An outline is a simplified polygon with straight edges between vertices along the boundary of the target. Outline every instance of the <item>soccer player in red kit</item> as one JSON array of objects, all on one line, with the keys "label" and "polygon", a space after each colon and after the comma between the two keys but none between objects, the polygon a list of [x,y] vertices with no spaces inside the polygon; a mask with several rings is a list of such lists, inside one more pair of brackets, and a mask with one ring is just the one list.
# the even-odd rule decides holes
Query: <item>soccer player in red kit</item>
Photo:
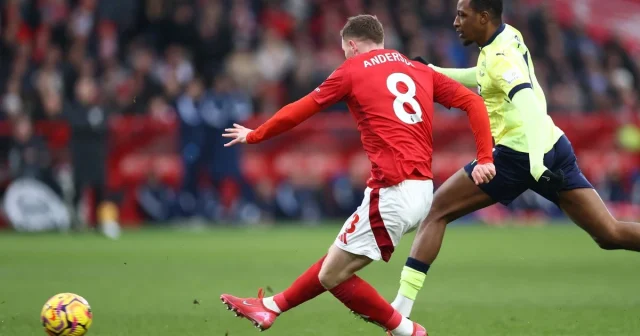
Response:
[{"label": "soccer player in red kit", "polygon": [[284,107],[265,123],[254,131],[236,124],[222,136],[234,139],[225,146],[243,143],[255,144],[278,135],[292,128],[323,109],[339,101],[346,101],[360,132],[364,149],[372,165],[371,174],[362,204],[347,221],[327,254],[305,272],[285,291],[272,297],[264,298],[261,289],[257,298],[239,298],[225,294],[221,296],[222,301],[239,315],[247,318],[261,330],[268,329],[280,314],[328,291],[354,312],[367,317],[388,330],[390,335],[403,336],[428,335],[422,326],[403,317],[384,300],[373,287],[355,274],[374,260],[388,260],[403,235],[417,227],[428,214],[433,196],[432,174],[431,170],[433,105],[434,101],[448,108],[457,107],[467,112],[477,144],[478,163],[472,175],[477,184],[489,182],[495,175],[492,158],[492,139],[487,112],[482,99],[458,83],[420,63],[411,61],[397,51],[384,49],[384,34],[382,25],[374,15],[359,15],[349,19],[341,32],[343,49],[347,60],[338,68],[314,91],[297,101]]}]

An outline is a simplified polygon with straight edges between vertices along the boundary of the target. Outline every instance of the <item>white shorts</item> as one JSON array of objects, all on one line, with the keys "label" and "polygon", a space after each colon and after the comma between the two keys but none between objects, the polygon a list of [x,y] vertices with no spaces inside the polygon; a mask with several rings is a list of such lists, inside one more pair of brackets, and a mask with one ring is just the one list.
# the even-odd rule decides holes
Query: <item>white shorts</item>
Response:
[{"label": "white shorts", "polygon": [[362,203],[355,212],[345,223],[334,245],[345,251],[353,254],[365,256],[373,260],[381,260],[388,261],[402,236],[416,229],[429,213],[433,198],[433,184],[431,180],[407,180],[391,187],[375,189],[366,188]]}]

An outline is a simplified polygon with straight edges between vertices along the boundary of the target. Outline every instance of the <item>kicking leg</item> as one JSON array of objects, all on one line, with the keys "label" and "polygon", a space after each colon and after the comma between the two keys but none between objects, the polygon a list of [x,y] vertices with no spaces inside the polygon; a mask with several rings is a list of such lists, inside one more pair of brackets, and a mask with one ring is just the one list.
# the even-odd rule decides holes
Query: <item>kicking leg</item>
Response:
[{"label": "kicking leg", "polygon": [[[403,222],[391,220],[385,222],[382,215],[387,215],[397,208],[403,210],[402,206],[395,206],[390,202],[398,201],[404,190],[398,186],[384,189],[369,189],[362,204],[351,219],[346,221],[342,231],[326,257],[320,260],[297,279],[289,289],[273,297],[263,299],[260,292],[257,299],[243,299],[224,294],[221,298],[225,304],[239,315],[246,317],[262,330],[268,329],[279,314],[315,297],[329,289],[333,295],[354,311],[369,316],[387,329],[393,331],[393,335],[401,336],[426,335],[425,329],[404,318],[398,313],[368,284],[354,274],[374,260],[388,260],[394,248],[394,241],[404,230]],[[432,189],[422,187],[426,182],[421,181],[415,185],[416,189],[431,195]],[[411,204],[416,203],[422,207],[422,203],[406,202]]]},{"label": "kicking leg", "polygon": [[460,170],[448,179],[435,193],[431,210],[419,228],[413,242],[410,255],[402,271],[399,292],[392,304],[403,316],[410,316],[414,301],[425,280],[428,269],[437,256],[441,247],[444,236],[446,225],[454,220],[495,203],[493,199],[473,182],[464,170]]},{"label": "kicking leg", "polygon": [[400,241],[403,234],[418,225],[425,216],[431,204],[433,192],[433,185],[431,181],[414,181],[408,180],[398,185],[380,189],[368,189],[362,204],[346,224],[331,248],[320,273],[320,282],[337,298],[353,312],[381,326],[395,335],[426,335],[424,328],[403,317],[385,300],[377,292],[374,288],[354,274],[374,260],[388,261],[391,257],[396,244]]},{"label": "kicking leg", "polygon": [[590,188],[581,188],[560,192],[559,195],[558,205],[574,222],[592,236],[592,237],[601,248],[608,250],[613,250],[622,249],[636,251],[640,251],[640,223],[622,222],[615,219],[608,210],[603,202],[595,190]]},{"label": "kicking leg", "polygon": [[392,335],[401,336],[426,335],[426,331],[422,334],[417,333],[425,329],[403,317],[390,306],[377,292],[371,285],[354,274],[373,261],[367,257],[357,255],[344,251],[334,245],[330,249],[328,254],[313,265],[304,273],[285,291],[269,298],[262,298],[262,291],[258,293],[258,298],[239,298],[225,294],[221,296],[222,301],[239,316],[246,317],[260,330],[265,330],[271,327],[280,314],[316,297],[328,290],[349,308],[357,313],[365,315],[384,328],[392,331]]},{"label": "kicking leg", "polygon": [[222,294],[221,299],[228,309],[234,311],[236,315],[244,317],[251,321],[256,327],[262,331],[270,328],[280,314],[316,297],[327,290],[319,282],[319,273],[326,256],[324,256],[319,261],[314,264],[295,280],[291,286],[283,292],[271,297],[263,298],[263,293],[261,288],[257,298],[240,298],[227,294]]},{"label": "kicking leg", "polygon": [[334,245],[330,249],[320,272],[319,279],[321,284],[346,306],[354,312],[368,318],[391,332],[392,335],[399,336],[426,335],[424,328],[403,317],[369,284],[359,277],[355,273],[373,261],[367,257],[353,254],[345,251]]}]

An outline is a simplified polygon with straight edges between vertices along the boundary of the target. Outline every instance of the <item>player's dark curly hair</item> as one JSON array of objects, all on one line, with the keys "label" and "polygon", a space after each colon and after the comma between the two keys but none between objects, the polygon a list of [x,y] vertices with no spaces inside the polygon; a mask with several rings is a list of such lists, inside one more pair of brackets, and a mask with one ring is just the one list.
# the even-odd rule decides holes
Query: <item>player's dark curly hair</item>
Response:
[{"label": "player's dark curly hair", "polygon": [[349,18],[340,33],[343,39],[352,38],[368,40],[378,44],[384,43],[384,30],[380,21],[373,15],[358,15]]},{"label": "player's dark curly hair", "polygon": [[474,11],[479,13],[484,11],[488,12],[495,21],[502,21],[503,5],[503,0],[470,0],[470,6]]}]

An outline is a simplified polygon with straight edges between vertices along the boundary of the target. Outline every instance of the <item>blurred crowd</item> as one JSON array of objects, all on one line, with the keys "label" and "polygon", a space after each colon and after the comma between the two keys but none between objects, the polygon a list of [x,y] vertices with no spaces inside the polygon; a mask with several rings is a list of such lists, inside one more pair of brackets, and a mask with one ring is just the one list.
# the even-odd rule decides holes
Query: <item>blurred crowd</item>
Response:
[{"label": "blurred crowd", "polygon": [[[446,67],[474,66],[478,48],[463,48],[452,28],[455,11],[455,0],[73,0],[0,0],[0,118],[16,122],[13,150],[14,174],[35,174],[54,185],[46,168],[31,172],[33,167],[46,167],[46,155],[37,155],[38,160],[29,159],[29,153],[45,151],[41,141],[33,137],[29,123],[39,120],[68,120],[72,126],[73,179],[76,190],[89,185],[99,190],[104,184],[104,170],[95,168],[106,161],[106,121],[113,115],[148,115],[159,118],[177,114],[181,122],[180,148],[185,168],[184,194],[197,195],[197,175],[193,172],[205,161],[213,180],[237,179],[241,195],[252,193],[239,176],[239,152],[232,150],[203,154],[221,146],[220,129],[254,116],[268,116],[285,104],[310,92],[344,60],[338,33],[348,16],[363,13],[376,14],[385,26],[386,46],[400,50],[410,57],[420,55],[432,63]],[[555,21],[544,7],[529,8],[523,1],[505,1],[505,18],[522,31],[533,56],[537,75],[547,94],[551,113],[582,113],[636,111],[638,107],[640,55],[629,54],[615,39],[601,45],[589,37],[578,23],[565,25]],[[282,212],[305,199],[315,200],[320,210],[323,197],[288,197],[285,188],[280,198]],[[334,192],[334,198],[349,199],[361,185],[347,192]],[[198,203],[186,197],[177,202],[184,204]],[[338,105],[333,110],[344,111],[346,106]],[[346,182],[338,179],[335,183],[339,186]]]},{"label": "blurred crowd", "polygon": [[[455,0],[276,0],[270,1],[248,0],[108,0],[3,0],[0,78],[3,117],[9,117],[26,112],[35,119],[60,118],[69,105],[78,102],[77,86],[99,83],[98,102],[111,113],[137,114],[144,113],[159,113],[173,105],[191,82],[202,80],[207,91],[217,92],[236,89],[247,95],[240,98],[251,104],[250,113],[272,113],[284,104],[309,92],[343,61],[338,34],[347,16],[365,12],[376,14],[385,25],[386,46],[398,49],[411,56],[420,55],[440,66],[464,67],[475,64],[477,49],[462,47],[452,27]],[[630,55],[614,40],[601,45],[592,40],[579,25],[559,25],[543,7],[529,8],[520,1],[506,1],[505,19],[522,31],[534,57],[537,75],[550,97],[550,109],[554,112],[614,111],[637,106],[639,84],[637,65],[640,55]]]}]

